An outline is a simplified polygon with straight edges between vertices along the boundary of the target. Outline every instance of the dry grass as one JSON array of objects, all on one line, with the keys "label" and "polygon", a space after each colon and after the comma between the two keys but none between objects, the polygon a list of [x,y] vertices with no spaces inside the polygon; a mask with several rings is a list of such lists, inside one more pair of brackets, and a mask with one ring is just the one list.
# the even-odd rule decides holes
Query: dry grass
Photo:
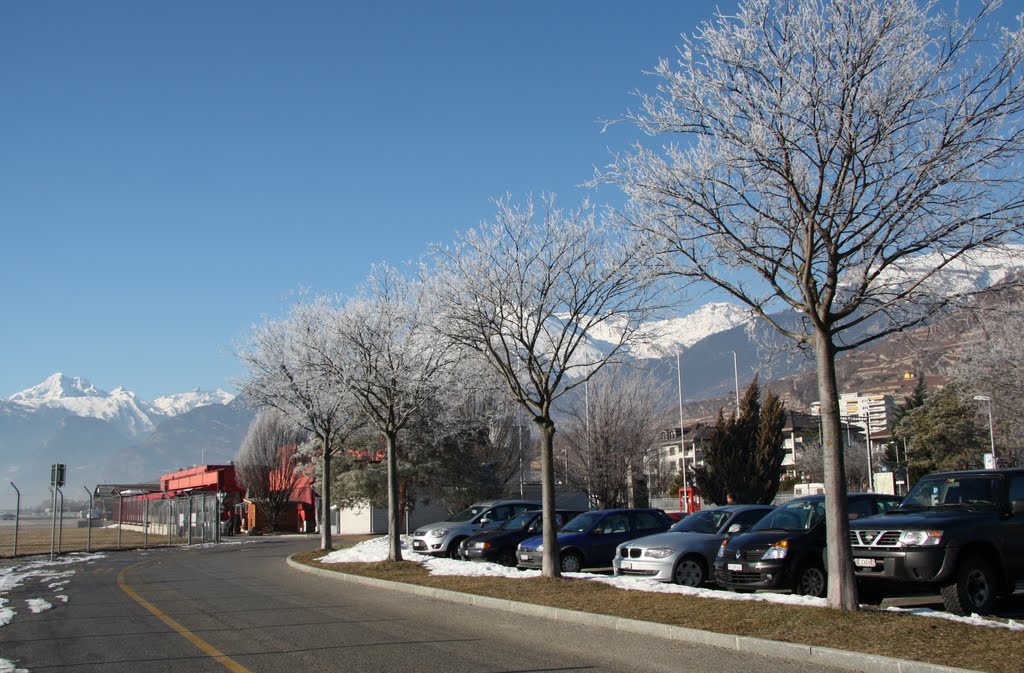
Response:
[{"label": "dry grass", "polygon": [[[118,544],[118,529],[94,527],[91,531],[91,544],[89,544],[90,534],[88,528],[77,528],[65,527],[60,534],[60,549],[62,553],[85,551],[90,547],[92,551],[164,546],[169,545],[166,533],[162,535],[151,532],[147,537],[143,533],[123,528]],[[49,554],[51,546],[51,532],[49,527],[30,526],[18,530],[17,553],[19,557],[37,554]],[[7,558],[12,557],[14,550],[13,527],[4,529],[4,534],[0,541],[0,557]],[[173,544],[179,545],[184,543],[186,539],[174,537]],[[54,549],[58,548],[54,541]]]},{"label": "dry grass", "polygon": [[[568,579],[510,579],[494,577],[431,577],[419,563],[377,563],[345,563],[343,569],[348,573],[519,601],[739,635],[835,648],[997,673],[1019,673],[1024,661],[1024,635],[1007,629],[977,627],[945,620],[869,610],[847,613],[828,609],[745,601],[726,601],[669,594],[646,594],[624,591],[605,584]],[[324,552],[317,551],[296,555],[297,562],[338,572],[339,564],[324,565],[316,561]]]}]

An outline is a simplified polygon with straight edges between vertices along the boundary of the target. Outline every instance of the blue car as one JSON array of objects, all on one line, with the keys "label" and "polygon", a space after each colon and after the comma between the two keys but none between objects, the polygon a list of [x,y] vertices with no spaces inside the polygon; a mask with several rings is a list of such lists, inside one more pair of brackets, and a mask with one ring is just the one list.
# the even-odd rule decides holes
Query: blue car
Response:
[{"label": "blue car", "polygon": [[[617,548],[622,543],[641,537],[666,531],[672,522],[663,511],[655,509],[607,509],[583,513],[570,521],[557,533],[560,550],[559,565],[562,572],[578,572],[586,567],[610,567]],[[535,536],[521,542],[517,550],[517,565],[521,568],[541,568],[543,564],[543,537]]]}]

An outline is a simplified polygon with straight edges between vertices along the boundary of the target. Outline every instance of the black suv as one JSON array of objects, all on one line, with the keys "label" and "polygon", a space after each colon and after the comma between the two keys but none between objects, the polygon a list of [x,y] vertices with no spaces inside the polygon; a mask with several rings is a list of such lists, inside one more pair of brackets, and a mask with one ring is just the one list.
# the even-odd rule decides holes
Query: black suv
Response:
[{"label": "black suv", "polygon": [[[721,586],[736,591],[752,591],[756,589],[789,589],[798,594],[823,597],[827,594],[827,576],[823,560],[826,539],[825,522],[825,495],[815,495],[794,499],[775,509],[752,527],[747,533],[725,539],[722,543],[715,561],[716,582]],[[870,516],[884,512],[900,503],[900,499],[890,495],[868,493],[848,495],[848,513],[851,519]]]},{"label": "black suv", "polygon": [[937,473],[924,476],[914,487],[899,507],[882,516],[851,522],[850,538],[857,577],[868,580],[883,580],[939,590],[948,611],[959,615],[990,612],[997,595],[1013,593],[1016,585],[1024,584],[1024,468]]}]

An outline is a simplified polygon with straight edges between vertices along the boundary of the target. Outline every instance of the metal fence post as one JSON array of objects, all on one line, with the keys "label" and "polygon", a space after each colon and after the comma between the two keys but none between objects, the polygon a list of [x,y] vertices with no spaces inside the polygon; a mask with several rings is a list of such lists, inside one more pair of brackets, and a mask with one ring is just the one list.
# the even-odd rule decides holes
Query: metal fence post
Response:
[{"label": "metal fence post", "polygon": [[15,521],[14,540],[12,557],[17,557],[17,549],[18,535],[20,520],[20,491],[16,486],[13,481],[9,482],[16,492],[16,506]]},{"label": "metal fence post", "polygon": [[119,500],[118,515],[117,549],[120,550],[122,543],[122,533],[124,514],[123,510],[124,508],[124,497],[122,493],[118,493]]},{"label": "metal fence post", "polygon": [[61,554],[62,540],[63,516],[63,494],[60,488],[57,486],[57,492],[60,496],[59,503],[59,522],[57,536],[57,554]]},{"label": "metal fence post", "polygon": [[92,525],[91,525],[94,506],[93,499],[94,494],[88,487],[84,486],[83,487],[87,492],[89,499],[89,508],[87,514],[87,552],[91,552],[91,531]]},{"label": "metal fence post", "polygon": [[193,543],[193,530],[192,526],[193,504],[193,496],[190,494],[188,498],[188,511],[186,521],[186,526],[188,531],[187,540],[187,544],[190,545]]},{"label": "metal fence post", "polygon": [[144,502],[144,520],[143,524],[144,528],[144,548],[148,548],[148,539],[149,517],[149,501],[148,496]]}]

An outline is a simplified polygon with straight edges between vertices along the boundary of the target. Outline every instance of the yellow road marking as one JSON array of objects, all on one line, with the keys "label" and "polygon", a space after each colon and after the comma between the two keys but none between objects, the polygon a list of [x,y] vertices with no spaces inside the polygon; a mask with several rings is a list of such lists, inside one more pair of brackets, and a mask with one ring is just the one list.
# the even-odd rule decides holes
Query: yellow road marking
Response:
[{"label": "yellow road marking", "polygon": [[117,577],[118,586],[129,596],[180,635],[189,641],[204,653],[212,658],[218,663],[233,673],[252,673],[250,670],[220,651],[212,645],[195,634],[138,594],[127,583],[124,578],[126,572],[140,564],[136,564],[120,571]]}]

